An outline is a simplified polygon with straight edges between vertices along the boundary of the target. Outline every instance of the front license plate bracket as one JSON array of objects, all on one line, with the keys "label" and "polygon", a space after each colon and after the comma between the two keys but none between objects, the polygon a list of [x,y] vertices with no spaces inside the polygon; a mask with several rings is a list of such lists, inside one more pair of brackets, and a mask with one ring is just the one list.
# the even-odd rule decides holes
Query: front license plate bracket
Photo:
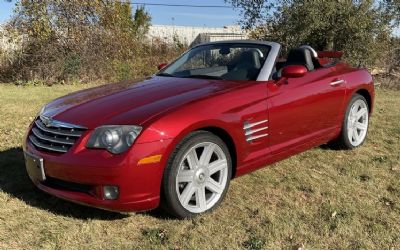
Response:
[{"label": "front license plate bracket", "polygon": [[44,167],[44,163],[43,158],[38,157],[30,153],[26,152],[24,152],[25,160],[25,162],[28,174],[31,178],[40,182],[46,181],[46,177]]}]

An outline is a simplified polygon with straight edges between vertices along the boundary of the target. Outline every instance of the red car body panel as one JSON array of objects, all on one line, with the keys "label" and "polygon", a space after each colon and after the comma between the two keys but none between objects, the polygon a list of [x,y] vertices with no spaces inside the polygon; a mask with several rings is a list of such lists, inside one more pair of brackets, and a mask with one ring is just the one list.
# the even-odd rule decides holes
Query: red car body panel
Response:
[{"label": "red car body panel", "polygon": [[[343,63],[309,72],[304,77],[287,79],[286,82],[268,81],[232,81],[176,78],[155,76],[138,83],[131,81],[108,85],[78,92],[60,98],[47,105],[46,114],[58,120],[84,126],[89,128],[66,154],[50,153],[38,150],[24,137],[24,150],[44,159],[46,176],[64,181],[89,185],[93,187],[93,192],[89,194],[53,188],[34,180],[35,184],[44,191],[64,199],[88,205],[116,211],[138,211],[156,208],[159,204],[162,178],[169,156],[181,140],[192,131],[201,129],[223,132],[234,160],[235,176],[239,176],[308,149],[330,141],[339,135],[346,108],[353,94],[359,91],[369,94],[369,102],[371,112],[374,98],[374,90],[371,76],[367,71],[352,68]],[[85,145],[94,129],[101,125],[126,125],[141,125],[144,129],[131,148],[123,154],[114,155],[105,150],[97,149],[87,149]],[[268,137],[247,143],[243,127],[245,123],[268,120]],[[120,187],[119,200],[103,200],[98,188],[104,185],[115,185]],[[140,159],[161,154],[161,160],[155,163],[139,164]],[[342,79],[346,84],[332,87],[331,83]]]},{"label": "red car body panel", "polygon": [[135,124],[140,125],[155,115],[196,100],[214,95],[222,91],[228,91],[233,88],[241,86],[230,81],[223,82],[198,79],[186,79],[159,77],[154,77],[141,81],[127,81],[120,83],[107,85],[91,89],[81,91],[59,98],[46,106],[46,115],[53,117],[55,119],[82,125],[88,128],[94,128],[101,124]]}]

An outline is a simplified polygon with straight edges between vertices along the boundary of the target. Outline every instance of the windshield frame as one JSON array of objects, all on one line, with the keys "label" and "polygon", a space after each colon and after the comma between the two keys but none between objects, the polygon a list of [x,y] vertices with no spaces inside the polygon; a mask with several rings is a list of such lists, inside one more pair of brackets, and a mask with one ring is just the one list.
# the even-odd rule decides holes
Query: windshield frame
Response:
[{"label": "windshield frame", "polygon": [[[166,74],[165,71],[167,70],[177,62],[186,56],[193,50],[203,46],[207,47],[215,45],[226,45],[237,46],[244,45],[242,46],[248,45],[269,46],[269,52],[265,61],[258,74],[256,81],[266,81],[270,80],[272,76],[272,72],[277,58],[281,48],[281,45],[278,43],[265,41],[249,40],[236,40],[234,41],[222,41],[206,43],[198,45],[193,47],[188,50],[175,60],[167,66],[155,74],[158,76],[175,77],[180,78],[182,77],[176,76]],[[215,80],[220,80],[219,78]]]}]

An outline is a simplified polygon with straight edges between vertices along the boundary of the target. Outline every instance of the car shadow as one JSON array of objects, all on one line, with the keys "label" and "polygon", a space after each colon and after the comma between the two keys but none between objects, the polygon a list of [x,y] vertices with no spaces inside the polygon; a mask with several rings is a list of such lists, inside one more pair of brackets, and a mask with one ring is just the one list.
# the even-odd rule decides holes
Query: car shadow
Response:
[{"label": "car shadow", "polygon": [[80,205],[65,201],[47,194],[39,190],[33,185],[26,172],[22,148],[12,148],[4,151],[0,151],[0,190],[22,201],[31,206],[46,210],[58,215],[85,220],[93,219],[106,220],[116,220],[125,218],[129,216],[128,214],[117,213]]},{"label": "car shadow", "polygon": [[327,144],[323,144],[318,147],[323,150],[334,151],[340,151],[344,150],[337,145],[338,144],[330,143],[325,143]]}]

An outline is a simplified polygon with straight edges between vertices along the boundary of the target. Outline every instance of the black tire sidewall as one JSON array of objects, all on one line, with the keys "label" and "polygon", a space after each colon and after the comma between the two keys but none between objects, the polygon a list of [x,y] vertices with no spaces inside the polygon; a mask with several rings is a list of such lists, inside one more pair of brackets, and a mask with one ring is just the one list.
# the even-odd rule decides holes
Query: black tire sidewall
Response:
[{"label": "black tire sidewall", "polygon": [[220,198],[213,207],[205,211],[206,212],[212,211],[214,209],[223,201],[229,187],[230,180],[232,175],[232,162],[229,150],[223,141],[215,135],[206,131],[197,131],[190,134],[181,141],[176,147],[173,153],[171,154],[164,172],[162,190],[162,202],[161,206],[169,213],[175,217],[180,218],[192,218],[200,214],[197,213],[193,213],[184,208],[180,202],[176,190],[176,180],[179,166],[182,159],[188,150],[197,144],[204,142],[211,142],[217,144],[223,151],[226,157],[228,165],[228,173],[226,186]]}]

